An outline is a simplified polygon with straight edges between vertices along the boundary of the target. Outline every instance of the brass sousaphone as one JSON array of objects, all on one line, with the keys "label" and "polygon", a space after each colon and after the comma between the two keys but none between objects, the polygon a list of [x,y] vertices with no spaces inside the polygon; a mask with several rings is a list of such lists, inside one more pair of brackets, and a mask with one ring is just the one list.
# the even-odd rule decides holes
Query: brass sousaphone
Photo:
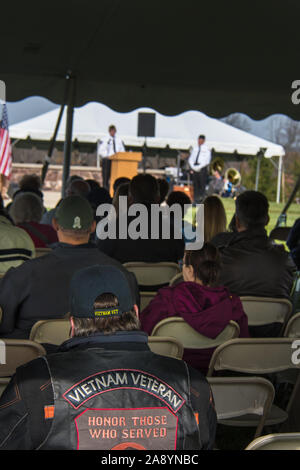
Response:
[{"label": "brass sousaphone", "polygon": [[239,185],[241,182],[241,175],[239,171],[235,168],[228,168],[225,173],[224,178],[224,179],[228,180],[235,186]]},{"label": "brass sousaphone", "polygon": [[218,171],[220,174],[221,175],[223,173],[224,169],[224,162],[222,158],[218,157],[217,157],[213,159],[210,165],[210,174],[213,174],[214,171]]},{"label": "brass sousaphone", "polygon": [[[241,183],[241,175],[239,171],[235,168],[232,167],[227,169],[224,175],[224,179],[226,180],[230,179],[233,186],[236,186]],[[224,166],[225,166],[223,158],[217,157],[213,159],[210,165],[210,174],[212,175],[214,171],[218,171],[220,175],[222,175],[224,171]]]}]

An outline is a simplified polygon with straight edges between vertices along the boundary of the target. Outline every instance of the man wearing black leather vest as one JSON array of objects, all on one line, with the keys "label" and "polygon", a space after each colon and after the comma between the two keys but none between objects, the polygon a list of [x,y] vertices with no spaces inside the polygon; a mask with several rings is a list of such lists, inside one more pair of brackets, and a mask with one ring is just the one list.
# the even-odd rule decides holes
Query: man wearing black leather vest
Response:
[{"label": "man wearing black leather vest", "polygon": [[135,449],[139,450],[208,449],[213,447],[216,428],[216,416],[211,390],[205,378],[182,361],[152,353],[147,345],[147,335],[140,331],[137,309],[128,281],[123,272],[116,267],[95,265],[79,271],[72,277],[70,293],[70,309],[71,339],[62,344],[57,352],[35,360],[18,369],[0,400],[0,449],[47,449],[51,450],[68,449],[118,450]]}]

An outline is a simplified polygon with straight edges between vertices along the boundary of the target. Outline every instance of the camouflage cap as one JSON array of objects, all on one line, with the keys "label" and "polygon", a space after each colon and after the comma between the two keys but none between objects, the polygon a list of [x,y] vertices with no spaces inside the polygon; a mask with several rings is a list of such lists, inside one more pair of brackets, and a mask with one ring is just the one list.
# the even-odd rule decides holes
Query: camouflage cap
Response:
[{"label": "camouflage cap", "polygon": [[69,196],[62,200],[55,212],[55,217],[60,227],[66,230],[88,230],[91,226],[94,219],[94,214],[92,209],[88,201],[80,196],[75,195]]}]

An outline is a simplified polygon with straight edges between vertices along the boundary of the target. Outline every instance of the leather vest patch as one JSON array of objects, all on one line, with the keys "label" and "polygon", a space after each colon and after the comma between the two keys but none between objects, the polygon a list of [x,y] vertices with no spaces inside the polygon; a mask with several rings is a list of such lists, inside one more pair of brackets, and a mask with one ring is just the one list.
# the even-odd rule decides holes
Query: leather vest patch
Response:
[{"label": "leather vest patch", "polygon": [[185,401],[174,389],[160,379],[146,372],[132,369],[123,370],[120,369],[116,370],[110,370],[95,374],[84,379],[73,386],[63,394],[63,398],[75,409],[79,408],[88,400],[102,393],[118,389],[127,389],[140,390],[155,396],[167,404],[175,413],[181,408]]},{"label": "leather vest patch", "polygon": [[183,361],[153,354],[149,351],[132,352],[128,351],[106,351],[102,349],[93,348],[84,351],[80,350],[49,355],[47,361],[54,393],[55,414],[49,434],[40,449],[52,449],[60,450],[71,449],[93,449],[106,450],[153,449],[166,450],[183,449],[188,450],[201,448],[201,438],[190,400],[190,387],[188,371]]},{"label": "leather vest patch", "polygon": [[77,416],[75,420],[77,432],[77,450],[151,450],[176,449],[178,418],[166,407],[150,407],[148,408],[122,409],[87,409]]}]

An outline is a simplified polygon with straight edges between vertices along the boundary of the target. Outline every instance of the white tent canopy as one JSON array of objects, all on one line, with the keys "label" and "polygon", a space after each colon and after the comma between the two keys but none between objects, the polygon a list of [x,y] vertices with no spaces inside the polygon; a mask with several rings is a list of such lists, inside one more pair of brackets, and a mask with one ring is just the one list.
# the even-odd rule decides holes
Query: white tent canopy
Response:
[{"label": "white tent canopy", "polygon": [[[206,143],[210,148],[214,148],[216,152],[227,153],[236,152],[247,155],[256,155],[262,148],[266,150],[264,155],[268,158],[275,156],[283,157],[284,153],[283,147],[266,140],[247,133],[197,111],[188,111],[176,116],[169,116],[163,115],[149,108],[140,108],[128,113],[118,113],[102,104],[93,102],[82,107],[74,109],[73,132],[73,142],[76,138],[80,142],[96,143],[100,139],[107,136],[109,124],[115,124],[119,135],[126,146],[143,146],[145,138],[137,137],[138,117],[139,112],[156,113],[155,137],[146,139],[147,146],[154,148],[164,148],[168,146],[173,149],[187,150],[196,144],[198,135],[203,133],[206,137]],[[36,117],[10,126],[10,138],[23,140],[29,137],[33,140],[45,141],[50,140],[53,134],[59,112],[59,108]],[[65,109],[57,135],[57,141],[65,141],[66,115]]]}]

